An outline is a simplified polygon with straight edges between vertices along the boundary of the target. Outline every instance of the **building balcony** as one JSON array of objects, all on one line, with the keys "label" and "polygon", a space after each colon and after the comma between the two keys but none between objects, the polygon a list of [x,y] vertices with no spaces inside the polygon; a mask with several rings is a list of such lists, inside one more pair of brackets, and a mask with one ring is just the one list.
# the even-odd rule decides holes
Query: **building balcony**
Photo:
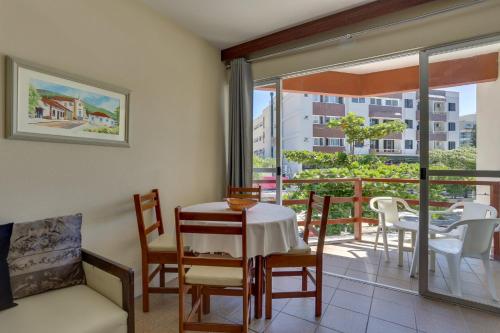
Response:
[{"label": "building balcony", "polygon": [[333,153],[340,152],[345,152],[345,147],[331,146],[314,146],[313,149],[314,152]]},{"label": "building balcony", "polygon": [[371,148],[370,151],[370,153],[379,154],[385,154],[383,155],[392,154],[402,154],[402,149],[398,148],[391,149],[385,148]]},{"label": "building balcony", "polygon": [[[435,111],[430,113],[430,121],[442,121],[446,122],[447,120],[447,112],[445,111],[441,112],[437,112]],[[419,121],[420,119],[420,111],[417,111],[416,114],[416,120]]]},{"label": "building balcony", "polygon": [[333,116],[342,117],[346,115],[345,109],[345,105],[343,104],[324,103],[320,102],[313,102],[313,115]]},{"label": "building balcony", "polygon": [[[441,131],[431,131],[429,134],[429,140],[432,141],[447,141],[447,131],[445,130]],[[419,129],[416,133],[416,139],[419,140],[420,140],[420,133]]]},{"label": "building balcony", "polygon": [[400,107],[387,106],[377,105],[369,105],[369,117],[372,118],[381,118],[398,119],[402,119],[402,108]]},{"label": "building balcony", "polygon": [[325,125],[319,124],[314,124],[313,127],[313,137],[329,137],[340,138],[344,138],[345,136],[344,132],[341,129],[337,128],[330,128]]}]

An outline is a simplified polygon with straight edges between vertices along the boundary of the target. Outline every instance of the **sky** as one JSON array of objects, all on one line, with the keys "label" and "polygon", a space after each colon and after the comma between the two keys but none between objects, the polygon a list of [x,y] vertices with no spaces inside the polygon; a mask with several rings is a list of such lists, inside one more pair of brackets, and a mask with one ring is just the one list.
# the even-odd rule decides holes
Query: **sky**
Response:
[{"label": "sky", "polygon": [[104,109],[109,111],[113,113],[118,106],[119,108],[120,102],[118,99],[94,93],[79,89],[61,85],[37,79],[31,79],[31,83],[35,88],[47,90],[63,95],[79,98],[87,103]]},{"label": "sky", "polygon": [[[462,115],[472,114],[476,113],[476,84],[472,84],[468,85],[464,85],[455,87],[443,88],[439,90],[456,91],[460,93],[459,98],[459,113],[462,117]],[[266,91],[254,90],[253,113],[253,119],[259,116],[264,108],[269,105],[270,101],[270,92]]]}]

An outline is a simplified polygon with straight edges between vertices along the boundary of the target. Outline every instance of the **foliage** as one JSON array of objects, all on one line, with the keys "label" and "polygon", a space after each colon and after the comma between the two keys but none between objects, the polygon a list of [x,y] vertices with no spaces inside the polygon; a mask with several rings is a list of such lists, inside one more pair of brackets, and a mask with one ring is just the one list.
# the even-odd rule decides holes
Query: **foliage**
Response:
[{"label": "foliage", "polygon": [[350,147],[350,153],[354,155],[354,142],[363,142],[366,140],[376,140],[381,139],[393,133],[402,133],[406,127],[405,123],[399,120],[395,120],[367,126],[364,126],[365,118],[361,116],[357,116],[354,112],[349,112],[346,116],[330,121],[327,126],[331,128],[340,128],[346,134],[346,140]]},{"label": "foliage", "polygon": [[302,151],[284,151],[284,157],[289,161],[302,164],[305,169],[318,169],[340,167],[345,167],[350,168],[357,167],[358,164],[369,164],[381,162],[384,160],[376,155],[348,155],[343,152],[329,153],[309,151],[304,150]]},{"label": "foliage", "polygon": [[36,88],[30,84],[29,87],[29,117],[34,119],[35,115],[35,110],[39,103],[41,99],[41,97]]},{"label": "foliage", "polygon": [[430,151],[429,156],[429,161],[431,165],[436,166],[442,166],[447,167],[452,169],[463,170],[476,170],[476,148],[472,147],[460,147],[453,150],[434,150]]},{"label": "foliage", "polygon": [[253,155],[253,168],[265,168],[274,167],[276,162],[274,161],[277,161],[273,158],[265,158],[255,155]]},{"label": "foliage", "polygon": [[120,123],[120,108],[121,107],[117,106],[114,111],[113,118],[117,125]]},{"label": "foliage", "polygon": [[96,133],[107,134],[111,134],[118,135],[119,133],[119,128],[117,127],[112,127],[100,126],[102,127],[85,128],[84,131]]},{"label": "foliage", "polygon": [[[419,175],[419,163],[403,163],[396,165],[387,165],[381,162],[367,164],[358,164],[355,168],[343,167],[325,169],[307,170],[298,173],[295,178],[300,179],[348,178],[391,178],[418,179]],[[309,191],[313,190],[319,195],[328,195],[336,197],[352,197],[354,193],[353,183],[343,182],[341,183],[299,184],[290,185],[285,191],[283,199],[307,199]],[[363,197],[388,196],[398,197],[406,199],[419,199],[418,183],[395,183],[363,182]],[[449,197],[450,189],[457,185],[442,185],[432,184],[430,187],[430,201],[445,201]],[[353,205],[350,203],[338,203],[332,205],[329,218],[343,218],[352,216]],[[352,232],[353,228],[352,224],[350,225],[328,225],[328,235],[337,235],[344,231]],[[375,214],[369,208],[367,202],[363,206],[363,216],[367,217],[376,218]],[[304,206],[297,205],[291,207],[299,213],[305,210]],[[460,186],[462,194],[466,187]],[[446,179],[457,179],[448,176]]]}]

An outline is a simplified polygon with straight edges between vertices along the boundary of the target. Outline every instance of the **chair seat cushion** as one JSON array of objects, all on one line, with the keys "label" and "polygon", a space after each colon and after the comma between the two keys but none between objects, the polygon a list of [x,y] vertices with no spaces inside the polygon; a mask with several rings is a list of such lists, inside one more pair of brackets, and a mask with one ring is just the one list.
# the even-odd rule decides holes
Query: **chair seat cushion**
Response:
[{"label": "chair seat cushion", "polygon": [[19,333],[29,332],[50,333],[123,333],[127,333],[127,313],[112,302],[86,285],[80,285],[71,287],[55,290],[17,300],[19,306],[0,312],[0,332]]},{"label": "chair seat cushion", "polygon": [[438,253],[447,254],[458,254],[462,250],[462,246],[463,242],[461,240],[453,238],[440,238],[436,239],[429,239],[429,249],[430,249]]},{"label": "chair seat cushion", "polygon": [[242,268],[238,267],[203,266],[192,266],[186,274],[185,277],[185,282],[188,284],[192,284],[216,286],[238,287],[243,285],[243,273]]},{"label": "chair seat cushion", "polygon": [[177,250],[176,242],[175,237],[174,237],[169,234],[164,233],[149,243],[148,244],[148,249],[151,251],[155,251],[176,252]]},{"label": "chair seat cushion", "polygon": [[311,249],[309,245],[302,239],[301,238],[297,240],[297,245],[289,250],[288,254],[306,254],[311,253]]}]

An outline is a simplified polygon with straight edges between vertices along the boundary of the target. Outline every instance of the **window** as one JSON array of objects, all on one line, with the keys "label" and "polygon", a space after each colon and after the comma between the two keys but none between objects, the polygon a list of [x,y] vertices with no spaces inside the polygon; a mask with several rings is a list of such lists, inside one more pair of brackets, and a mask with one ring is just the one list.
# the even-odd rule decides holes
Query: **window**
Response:
[{"label": "window", "polygon": [[324,138],[322,138],[314,137],[313,140],[313,145],[316,146],[323,146],[324,144]]},{"label": "window", "polygon": [[444,110],[444,103],[442,102],[435,102],[434,105],[434,112],[443,112]]},{"label": "window", "polygon": [[355,103],[364,104],[365,102],[365,98],[363,97],[359,97],[361,98],[352,98],[352,102]]},{"label": "window", "polygon": [[408,129],[412,129],[413,127],[413,120],[409,119],[406,119],[405,121],[407,128]]},{"label": "window", "polygon": [[341,117],[333,116],[325,116],[325,124],[328,124],[330,121],[335,120],[340,118]]},{"label": "window", "polygon": [[327,145],[333,147],[343,147],[344,145],[344,139],[342,138],[327,138]]},{"label": "window", "polygon": [[370,104],[375,105],[382,105],[382,100],[379,98],[370,98]]},{"label": "window", "polygon": [[379,148],[379,140],[370,140],[370,148],[373,149],[378,150]]},{"label": "window", "polygon": [[448,150],[454,150],[456,147],[456,143],[453,141],[449,141],[448,144]]},{"label": "window", "polygon": [[449,122],[448,125],[448,131],[454,131],[456,130],[456,126],[454,122]]},{"label": "window", "polygon": [[397,107],[399,105],[398,100],[394,100],[388,99],[386,100],[385,101],[385,105],[388,106],[393,106]]},{"label": "window", "polygon": [[313,124],[324,124],[324,116],[313,115]]},{"label": "window", "polygon": [[451,111],[456,111],[456,103],[448,103],[448,110]]},{"label": "window", "polygon": [[379,119],[374,118],[370,118],[370,125],[374,125],[379,124]]},{"label": "window", "polygon": [[319,95],[312,95],[312,98],[313,102],[320,102],[321,100],[321,96]]},{"label": "window", "polygon": [[355,147],[360,148],[364,147],[364,141],[355,141],[354,144]]},{"label": "window", "polygon": [[394,140],[383,140],[383,147],[385,151],[393,151],[395,146],[395,144]]},{"label": "window", "polygon": [[405,149],[413,149],[413,140],[405,140]]},{"label": "window", "polygon": [[405,99],[404,102],[405,108],[413,108],[413,100],[411,99]]}]

